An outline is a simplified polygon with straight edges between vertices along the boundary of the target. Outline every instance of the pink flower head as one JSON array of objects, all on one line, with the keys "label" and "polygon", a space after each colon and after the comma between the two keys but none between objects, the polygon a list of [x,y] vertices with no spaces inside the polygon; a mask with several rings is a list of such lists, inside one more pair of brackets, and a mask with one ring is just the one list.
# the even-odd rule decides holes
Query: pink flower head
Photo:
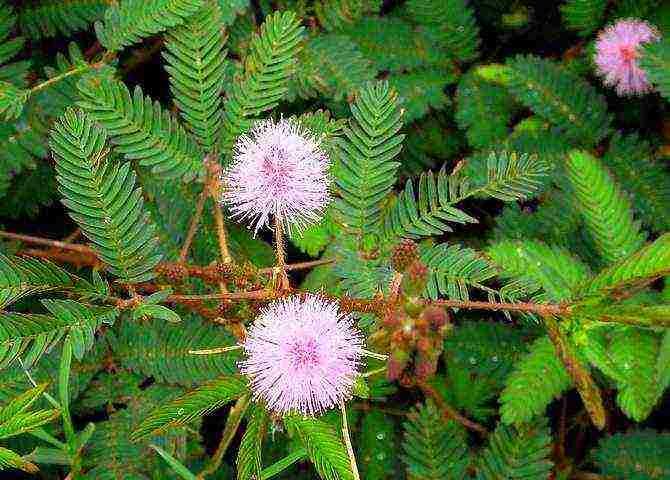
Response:
[{"label": "pink flower head", "polygon": [[652,89],[645,72],[638,66],[638,58],[640,54],[639,48],[641,44],[660,40],[660,35],[656,29],[646,22],[634,19],[626,19],[619,21],[600,32],[596,44],[595,62],[598,74],[604,78],[604,83],[609,86],[616,86],[617,93],[621,96],[641,94],[648,92]]},{"label": "pink flower head", "polygon": [[292,224],[300,230],[311,223],[318,221],[330,198],[328,188],[330,179],[328,174],[329,160],[314,137],[305,132],[300,126],[287,120],[282,119],[277,122],[266,120],[258,122],[249,135],[242,135],[236,143],[233,161],[223,176],[224,184],[223,201],[229,205],[234,216],[251,221],[256,233],[260,227],[269,224],[270,215],[280,219],[290,232]]},{"label": "pink flower head", "polygon": [[239,364],[241,372],[249,376],[254,398],[263,401],[268,409],[281,414],[295,412],[305,415],[318,414],[350,398],[363,351],[363,338],[352,317],[339,312],[337,303],[328,301],[316,295],[308,295],[303,298],[296,296],[274,302],[263,310],[250,329],[243,345],[247,358]]}]

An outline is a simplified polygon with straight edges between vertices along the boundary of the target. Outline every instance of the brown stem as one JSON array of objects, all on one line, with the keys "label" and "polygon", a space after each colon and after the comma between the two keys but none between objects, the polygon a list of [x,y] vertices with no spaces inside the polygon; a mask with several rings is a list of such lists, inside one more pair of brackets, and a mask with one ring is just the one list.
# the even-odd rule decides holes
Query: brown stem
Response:
[{"label": "brown stem", "polygon": [[6,238],[19,241],[30,244],[43,245],[55,248],[74,251],[82,253],[93,254],[94,256],[94,251],[89,247],[82,245],[68,243],[60,241],[20,234],[2,231],[0,231],[0,238]]},{"label": "brown stem", "polygon": [[197,202],[194,216],[190,224],[186,238],[182,246],[179,257],[182,263],[184,262],[196,233],[198,229],[204,208],[204,204],[207,197],[207,189],[204,188],[199,197]]},{"label": "brown stem", "polygon": [[224,455],[227,449],[235,435],[241,423],[241,421],[248,407],[250,400],[250,395],[245,395],[240,397],[234,406],[230,410],[222,436],[218,446],[211,460],[211,463],[198,474],[197,479],[200,480],[213,473],[218,469],[221,464]]},{"label": "brown stem", "polygon": [[[321,259],[312,261],[300,262],[292,264],[285,264],[283,268],[287,271],[293,271],[312,268],[313,267],[330,264],[336,261],[333,259]],[[270,267],[266,268],[258,269],[258,273],[263,274],[271,274],[275,271],[275,267]]]},{"label": "brown stem", "polygon": [[425,383],[420,383],[419,386],[427,397],[431,397],[442,411],[443,415],[446,419],[452,419],[460,423],[466,428],[477,432],[486,437],[489,433],[487,429],[481,425],[465,417],[452,407],[446,403],[446,402],[439,393],[431,386]]},{"label": "brown stem", "polygon": [[594,425],[601,430],[605,427],[606,421],[606,412],[604,408],[601,393],[590,374],[577,357],[571,345],[569,340],[560,329],[557,321],[553,316],[549,315],[544,317],[545,324],[550,338],[558,355],[572,379],[581,397],[585,407]]},{"label": "brown stem", "polygon": [[284,235],[282,221],[281,217],[277,215],[274,218],[275,244],[276,252],[276,265],[274,271],[277,276],[276,279],[276,285],[280,291],[285,291],[290,289],[290,285],[286,269],[286,254],[284,240]]},{"label": "brown stem", "polygon": [[254,290],[256,291],[236,292],[224,292],[212,294],[196,295],[170,295],[167,299],[168,302],[188,302],[208,300],[221,300],[238,299],[259,300],[263,300],[275,298],[276,296],[272,291],[266,290]]},{"label": "brown stem", "polygon": [[217,235],[222,261],[225,264],[229,264],[232,262],[232,258],[230,254],[228,245],[226,232],[225,225],[223,217],[222,209],[217,200],[214,198],[214,219],[215,217]]},{"label": "brown stem", "polygon": [[427,300],[426,303],[448,307],[480,310],[484,310],[501,311],[499,310],[537,313],[541,315],[566,315],[570,313],[570,306],[562,304],[515,303],[495,302],[473,301],[441,300]]},{"label": "brown stem", "polygon": [[66,243],[71,243],[73,242],[80,237],[82,233],[80,228],[76,228],[72,233],[65,237],[62,241]]}]

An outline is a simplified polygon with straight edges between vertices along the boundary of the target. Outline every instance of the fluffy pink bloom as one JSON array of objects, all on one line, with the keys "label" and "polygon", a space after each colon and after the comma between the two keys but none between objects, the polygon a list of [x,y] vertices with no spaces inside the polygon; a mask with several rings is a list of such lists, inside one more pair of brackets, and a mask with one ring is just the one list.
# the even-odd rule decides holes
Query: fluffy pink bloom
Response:
[{"label": "fluffy pink bloom", "polygon": [[223,175],[224,184],[223,201],[229,205],[234,216],[251,222],[256,233],[260,227],[269,224],[271,216],[279,217],[290,232],[292,225],[300,230],[310,223],[318,221],[330,198],[328,188],[330,180],[328,174],[329,160],[315,139],[296,124],[283,119],[276,122],[269,120],[258,122],[249,135],[241,135],[235,147],[234,160]]},{"label": "fluffy pink bloom", "polygon": [[339,312],[337,303],[331,302],[314,295],[308,295],[303,299],[299,295],[272,303],[263,310],[250,329],[243,345],[247,358],[239,364],[241,372],[249,376],[254,398],[265,403],[268,409],[281,414],[295,412],[305,415],[318,414],[350,398],[363,351],[363,338],[352,317]]},{"label": "fluffy pink bloom", "polygon": [[650,91],[651,86],[644,71],[638,65],[639,48],[641,44],[652,42],[660,39],[660,35],[656,29],[646,22],[634,19],[621,20],[605,29],[599,34],[596,44],[595,62],[598,74],[604,77],[604,83],[609,86],[615,86],[618,94],[622,96],[646,93]]}]

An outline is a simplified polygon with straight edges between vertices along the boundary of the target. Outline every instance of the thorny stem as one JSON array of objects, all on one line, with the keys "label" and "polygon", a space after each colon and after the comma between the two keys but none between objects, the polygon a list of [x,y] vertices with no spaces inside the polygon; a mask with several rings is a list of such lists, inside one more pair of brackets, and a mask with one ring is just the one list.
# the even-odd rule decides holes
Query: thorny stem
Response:
[{"label": "thorny stem", "polygon": [[535,313],[542,315],[566,315],[570,313],[570,306],[566,304],[549,304],[527,303],[514,303],[496,302],[474,301],[440,300],[426,300],[425,304],[441,305],[447,307],[480,310],[487,310],[498,311],[502,310]]},{"label": "thorny stem", "polygon": [[342,416],[342,426],[343,436],[347,451],[350,461],[354,480],[360,480],[360,476],[358,471],[357,464],[349,433],[347,418],[346,409],[344,402],[340,402],[340,408]]},{"label": "thorny stem", "polygon": [[225,226],[223,215],[221,207],[216,199],[212,199],[214,200],[214,218],[215,218],[217,234],[221,257],[224,264],[228,264],[232,262],[232,258],[229,251]]},{"label": "thorny stem", "polygon": [[256,291],[232,292],[225,292],[212,294],[196,295],[170,295],[167,299],[168,302],[189,302],[207,300],[227,300],[236,299],[263,300],[275,298],[277,297],[272,291],[266,290],[254,290]]},{"label": "thorny stem", "polygon": [[205,188],[208,192],[214,204],[214,215],[221,258],[224,264],[232,262],[228,246],[226,230],[221,206],[219,201],[221,186],[221,168],[214,155],[208,155],[205,160],[205,164],[207,169],[207,176]]},{"label": "thorny stem", "polygon": [[275,278],[277,282],[276,284],[280,291],[288,290],[290,286],[286,270],[286,255],[283,232],[282,219],[278,214],[274,218],[274,223],[276,255],[276,265],[274,271],[276,276]]},{"label": "thorny stem", "polygon": [[210,464],[206,467],[197,475],[197,479],[200,480],[213,473],[218,469],[221,464],[224,455],[227,449],[235,435],[240,425],[242,419],[248,407],[250,400],[250,395],[248,394],[239,398],[230,411],[223,431],[221,440],[213,456]]},{"label": "thorny stem", "polygon": [[431,386],[425,383],[420,383],[419,386],[426,396],[427,397],[431,397],[442,411],[445,418],[454,420],[460,423],[466,428],[477,432],[486,437],[489,433],[487,429],[478,423],[468,419],[459,413],[459,412],[449,405],[446,402],[439,393]]},{"label": "thorny stem", "polygon": [[182,246],[179,257],[181,262],[184,262],[188,254],[189,249],[197,232],[204,208],[204,204],[207,197],[207,190],[205,187],[200,195],[197,202],[194,216],[190,224],[186,238]]}]

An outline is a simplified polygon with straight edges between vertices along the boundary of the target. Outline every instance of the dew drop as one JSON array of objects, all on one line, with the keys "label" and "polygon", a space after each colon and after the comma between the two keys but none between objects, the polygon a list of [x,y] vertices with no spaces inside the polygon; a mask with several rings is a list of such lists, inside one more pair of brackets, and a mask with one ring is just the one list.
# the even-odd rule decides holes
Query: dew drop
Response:
[{"label": "dew drop", "polygon": [[379,440],[383,440],[385,438],[385,434],[381,432],[377,434],[376,437]]}]

